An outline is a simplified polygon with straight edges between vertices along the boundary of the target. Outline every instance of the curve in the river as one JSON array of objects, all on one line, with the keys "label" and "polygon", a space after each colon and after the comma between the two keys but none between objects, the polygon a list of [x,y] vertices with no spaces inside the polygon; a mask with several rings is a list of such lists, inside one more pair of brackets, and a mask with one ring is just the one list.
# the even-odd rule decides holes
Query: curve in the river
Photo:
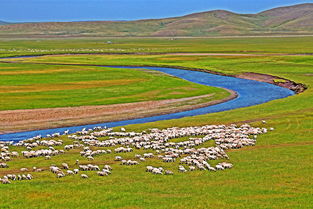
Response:
[{"label": "curve in the river", "polygon": [[68,129],[71,133],[81,130],[83,128],[92,128],[96,126],[105,126],[110,127],[123,126],[131,124],[138,124],[157,121],[174,119],[205,114],[210,113],[219,112],[261,104],[273,100],[284,98],[295,94],[294,92],[288,89],[263,82],[232,77],[217,75],[205,72],[193,71],[172,68],[150,67],[133,67],[117,66],[120,68],[141,68],[159,71],[196,83],[211,86],[226,88],[237,92],[238,97],[232,100],[222,103],[202,108],[186,111],[175,113],[144,118],[97,124],[60,128],[14,133],[0,135],[0,141],[18,141],[30,138],[38,135],[47,136],[45,135],[58,132],[62,133]]}]

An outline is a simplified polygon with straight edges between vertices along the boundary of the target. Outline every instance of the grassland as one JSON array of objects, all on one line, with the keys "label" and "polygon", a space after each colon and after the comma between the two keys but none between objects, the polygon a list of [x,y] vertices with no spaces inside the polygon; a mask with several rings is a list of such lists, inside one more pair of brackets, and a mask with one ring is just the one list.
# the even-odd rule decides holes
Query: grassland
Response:
[{"label": "grassland", "polygon": [[[153,65],[160,66],[167,65],[208,69],[229,74],[239,74],[245,72],[252,72],[270,74],[308,85],[308,90],[295,96],[251,107],[224,112],[180,119],[128,126],[127,130],[145,130],[153,127],[164,128],[174,126],[186,126],[210,124],[250,123],[255,126],[275,127],[275,131],[259,136],[257,146],[228,152],[230,158],[235,167],[229,171],[212,173],[198,171],[185,174],[177,173],[173,176],[158,176],[150,175],[144,172],[144,166],[152,164],[156,166],[160,165],[173,170],[177,170],[177,164],[164,164],[159,161],[152,160],[141,164],[137,167],[121,167],[113,161],[113,155],[107,155],[95,158],[95,162],[112,164],[114,172],[109,178],[92,177],[86,181],[76,177],[70,177],[62,179],[57,179],[48,172],[34,173],[35,179],[29,182],[16,183],[0,187],[0,208],[200,208],[313,208],[312,164],[313,144],[312,138],[313,124],[313,93],[312,89],[313,81],[313,56],[286,56],[282,55],[270,56],[188,56],[166,55],[104,55],[88,56],[81,56],[62,56],[34,58],[25,60],[23,66],[29,66],[29,62],[70,63],[122,65]],[[206,52],[214,52],[218,47],[221,52],[234,51],[241,52],[249,46],[251,51],[274,53],[292,53],[299,52],[312,53],[313,40],[309,38],[288,39],[292,40],[289,45],[283,42],[287,39],[253,39],[245,40],[226,40],[223,44],[221,40],[203,40],[204,44],[199,47],[196,43],[201,43],[201,40],[178,40],[190,48],[192,52],[201,51],[206,47]],[[32,163],[44,167],[54,163],[68,162],[72,166],[77,158],[73,154],[79,150],[75,150],[67,154],[56,157],[50,162],[40,159],[25,160],[20,158],[9,163],[11,172]],[[239,41],[241,43],[250,43],[250,45],[232,44]],[[133,153],[122,155],[126,157],[133,157]],[[268,120],[267,124],[262,124],[260,120]],[[161,40],[149,40],[155,44]],[[129,50],[137,51],[136,49],[129,46]],[[224,49],[218,46],[226,45]],[[147,44],[147,48],[152,46]]]},{"label": "grassland", "polygon": [[[83,39],[81,38],[73,39],[4,39],[0,40],[0,57],[21,55],[61,54],[76,53],[163,53],[172,53],[176,52],[197,53],[230,53],[253,54],[293,54],[312,53],[313,49],[313,37],[282,37],[278,38],[272,37],[254,37],[250,38],[178,38],[174,39],[166,38],[98,38]],[[112,44],[107,44],[108,40],[112,42]]]},{"label": "grassland", "polygon": [[160,73],[136,69],[132,70],[116,68],[65,66],[37,65],[9,64],[2,63],[0,66],[0,95],[1,97],[0,110],[30,109],[58,107],[69,107],[93,105],[102,105],[161,100],[182,98],[214,93],[218,96],[218,92],[224,92],[224,90],[200,85],[196,84]]}]

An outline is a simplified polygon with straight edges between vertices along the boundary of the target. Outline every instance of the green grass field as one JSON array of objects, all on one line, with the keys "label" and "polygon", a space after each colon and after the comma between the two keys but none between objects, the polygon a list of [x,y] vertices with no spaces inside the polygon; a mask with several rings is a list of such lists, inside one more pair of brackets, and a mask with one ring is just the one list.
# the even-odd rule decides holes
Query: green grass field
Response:
[{"label": "green grass field", "polygon": [[[0,208],[136,208],[254,208],[312,208],[313,202],[312,166],[313,142],[313,92],[311,88],[313,84],[313,56],[307,56],[198,56],[146,55],[123,55],[85,56],[62,56],[25,59],[24,68],[32,65],[25,62],[74,63],[88,64],[129,65],[153,65],[160,66],[167,65],[208,69],[229,74],[238,74],[244,72],[254,72],[275,75],[307,85],[308,89],[303,93],[290,97],[255,106],[224,112],[173,120],[128,126],[127,130],[146,130],[153,127],[163,128],[175,126],[183,127],[197,125],[213,124],[250,123],[255,126],[264,127],[274,127],[275,131],[260,136],[256,146],[228,152],[231,161],[234,165],[234,169],[215,173],[199,171],[182,174],[177,172],[172,176],[157,176],[147,174],[144,170],[146,165],[163,166],[176,171],[177,164],[165,164],[155,160],[151,160],[134,167],[123,167],[112,161],[114,155],[103,155],[95,158],[95,162],[112,164],[113,174],[106,178],[90,175],[89,180],[83,180],[77,176],[60,179],[56,179],[50,172],[34,173],[35,180],[0,186]],[[268,39],[271,43],[252,38],[244,41],[250,43],[251,49],[261,52],[290,53],[303,52],[312,53],[313,40],[309,38],[291,39],[295,42],[284,43],[283,39]],[[59,164],[63,161],[73,165],[77,157],[77,149],[66,154],[55,157],[50,161],[42,159],[33,159],[27,160],[20,158],[9,162],[10,170],[14,170],[29,165],[48,166],[52,163]],[[179,40],[190,48],[192,52],[202,51],[205,45],[199,46],[193,43],[201,40]],[[233,45],[229,44],[227,48],[221,48],[221,52],[234,51],[241,51],[249,46]],[[211,41],[215,43],[223,40],[204,40],[204,44]],[[144,39],[141,45],[152,47]],[[140,152],[121,155],[128,157]],[[260,120],[266,120],[267,124],[262,124]],[[207,52],[215,51],[211,47]],[[16,55],[13,52],[5,55]],[[230,41],[237,42],[238,38]],[[230,42],[220,43],[226,45]],[[135,51],[135,47],[129,47]]]},{"label": "green grass field", "polygon": [[[252,38],[177,38],[173,40],[169,38],[112,38],[68,39],[22,39],[18,40],[12,39],[4,39],[0,40],[0,57],[20,55],[52,54],[83,53],[160,53],[183,52],[193,52],[226,53],[260,53],[264,54],[275,53],[312,53],[313,49],[313,37],[281,37],[277,38],[273,37],[256,37]],[[107,44],[108,41],[112,41],[112,44]]]},{"label": "green grass field", "polygon": [[67,107],[93,105],[102,105],[149,101],[171,99],[189,97],[210,94],[215,94],[211,99],[221,99],[230,95],[225,90],[196,84],[161,73],[157,72],[140,69],[126,69],[114,68],[92,67],[39,65],[11,64],[6,64],[0,63],[0,110],[28,109],[58,107]]}]

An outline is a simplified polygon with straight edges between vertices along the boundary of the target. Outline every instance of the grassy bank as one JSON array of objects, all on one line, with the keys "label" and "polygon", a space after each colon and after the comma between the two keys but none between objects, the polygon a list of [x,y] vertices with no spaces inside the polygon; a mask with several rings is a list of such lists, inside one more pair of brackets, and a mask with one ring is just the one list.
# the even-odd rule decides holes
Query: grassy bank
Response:
[{"label": "grassy bank", "polygon": [[220,89],[196,84],[161,73],[153,71],[134,69],[133,70],[116,68],[90,67],[60,66],[38,65],[8,64],[0,64],[0,98],[1,96],[0,110],[29,109],[59,107],[70,107],[92,105],[103,105],[136,102],[183,98],[213,93],[215,96],[209,99],[221,99],[228,95],[224,90]]}]

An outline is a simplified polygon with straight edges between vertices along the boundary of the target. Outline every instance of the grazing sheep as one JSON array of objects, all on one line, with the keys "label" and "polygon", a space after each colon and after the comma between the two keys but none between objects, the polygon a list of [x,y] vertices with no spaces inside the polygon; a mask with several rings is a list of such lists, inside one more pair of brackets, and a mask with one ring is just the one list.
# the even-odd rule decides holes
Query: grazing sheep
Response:
[{"label": "grazing sheep", "polygon": [[0,182],[3,184],[11,184],[11,182],[7,179],[0,179]]},{"label": "grazing sheep", "polygon": [[157,168],[153,168],[152,173],[158,175],[162,175],[163,174],[161,170]]},{"label": "grazing sheep", "polygon": [[88,170],[88,166],[84,165],[79,165],[79,170],[86,171]]},{"label": "grazing sheep", "polygon": [[[138,161],[142,162],[157,155],[158,156],[154,159],[169,163],[177,161],[180,163],[178,171],[184,173],[188,171],[203,170],[213,171],[229,169],[234,166],[230,163],[219,163],[213,167],[206,161],[213,160],[229,159],[226,151],[232,149],[239,149],[248,146],[255,146],[259,134],[267,133],[268,129],[273,132],[274,128],[254,128],[247,124],[239,125],[230,124],[232,125],[212,125],[188,127],[179,128],[173,127],[161,130],[154,128],[140,133],[132,132],[126,132],[126,129],[121,128],[121,132],[113,132],[112,128],[106,128],[96,127],[92,129],[84,129],[67,137],[73,140],[73,144],[65,145],[63,150],[59,150],[54,147],[63,145],[63,141],[54,139],[48,140],[38,136],[16,143],[0,142],[0,161],[8,161],[19,156],[19,152],[9,152],[9,146],[21,146],[28,150],[20,152],[22,156],[27,159],[37,157],[45,157],[47,160],[54,156],[62,154],[66,151],[78,148],[82,149],[79,155],[93,161],[95,156],[112,153],[109,149],[101,149],[95,150],[94,147],[115,147],[114,153],[125,153],[132,152],[136,149],[149,150],[153,150],[149,153],[139,154],[135,155],[136,160],[125,160],[120,156],[115,156],[115,161],[120,161],[122,165],[130,166],[139,164]],[[69,170],[69,165],[63,162],[60,168],[54,165],[50,165],[50,171],[60,178],[65,176],[61,169],[67,169],[66,174],[71,175],[78,174],[79,170],[84,171],[96,171],[98,176],[106,176],[111,174],[112,169],[109,165],[105,165],[101,171],[99,166],[90,164],[81,166],[78,159],[75,163],[79,169]],[[173,175],[173,171],[165,170],[161,167],[146,166],[146,171],[156,175]],[[20,175],[8,174],[2,179],[13,180],[30,180],[33,176],[22,174]],[[211,147],[204,147],[205,143],[212,141],[216,144]],[[51,138],[59,137],[61,133],[55,133],[48,136]],[[177,139],[186,137],[186,140],[177,142],[171,139]],[[0,168],[7,168],[8,164],[1,162]],[[32,167],[32,171],[36,172],[43,170],[36,167]],[[81,174],[81,178],[88,178],[87,174]],[[101,137],[109,137],[105,140],[97,140]],[[40,146],[45,146],[45,149],[34,149]],[[21,168],[22,173],[29,170],[26,168]]]},{"label": "grazing sheep", "polygon": [[145,158],[153,158],[154,157],[153,153],[144,153],[143,156]]},{"label": "grazing sheep", "polygon": [[125,161],[127,160],[122,160],[121,163],[121,165],[129,165],[127,166],[132,165],[137,165],[140,164],[136,161],[129,160]]},{"label": "grazing sheep", "polygon": [[60,178],[65,177],[65,174],[62,172],[58,173],[57,174],[57,178]]},{"label": "grazing sheep", "polygon": [[0,168],[8,168],[9,166],[5,163],[0,163]]},{"label": "grazing sheep", "polygon": [[21,168],[20,171],[23,172],[27,172],[29,170],[26,168]]},{"label": "grazing sheep", "polygon": [[91,156],[89,156],[86,158],[90,161],[93,161],[95,159]]},{"label": "grazing sheep", "polygon": [[33,178],[34,177],[30,174],[27,174],[26,176],[27,180],[32,180]]},{"label": "grazing sheep", "polygon": [[174,173],[173,172],[169,170],[165,170],[165,175],[173,175]]},{"label": "grazing sheep", "polygon": [[183,167],[185,166],[180,165],[178,169],[180,172],[187,172],[187,170]]},{"label": "grazing sheep", "polygon": [[74,175],[74,172],[71,170],[67,170],[67,174],[70,175]]},{"label": "grazing sheep", "polygon": [[111,174],[111,171],[106,169],[103,169],[102,171],[109,175]]},{"label": "grazing sheep", "polygon": [[124,159],[120,156],[116,156],[115,159],[115,161],[122,161]]},{"label": "grazing sheep", "polygon": [[234,166],[230,163],[223,162],[221,163],[217,164],[221,166],[225,169],[230,169]]},{"label": "grazing sheep", "polygon": [[11,157],[18,157],[19,156],[18,152],[12,151],[14,152],[11,152],[10,156],[11,154]]},{"label": "grazing sheep", "polygon": [[65,144],[64,149],[68,151],[71,149],[74,149],[74,145],[66,145]]},{"label": "grazing sheep", "polygon": [[69,169],[69,165],[66,163],[62,163],[62,165],[63,169],[69,170],[67,169]]},{"label": "grazing sheep", "polygon": [[104,169],[108,170],[112,170],[112,167],[108,165],[104,165]]},{"label": "grazing sheep", "polygon": [[55,166],[50,166],[50,171],[55,174],[60,173],[58,172],[62,172],[61,169]]},{"label": "grazing sheep", "polygon": [[85,179],[89,177],[85,174],[81,174],[81,178],[85,178]]},{"label": "grazing sheep", "polygon": [[152,172],[153,168],[152,166],[147,166],[146,168],[146,172]]},{"label": "grazing sheep", "polygon": [[97,174],[99,176],[108,176],[108,173],[107,173],[103,171],[98,171]]},{"label": "grazing sheep", "polygon": [[101,170],[100,169],[98,165],[93,165],[89,164],[87,165],[88,169],[88,170],[97,171]]},{"label": "grazing sheep", "polygon": [[224,170],[225,168],[221,165],[219,164],[215,166],[216,170]]},{"label": "grazing sheep", "polygon": [[217,170],[213,167],[209,166],[207,169],[209,170],[207,171],[215,171]]}]

